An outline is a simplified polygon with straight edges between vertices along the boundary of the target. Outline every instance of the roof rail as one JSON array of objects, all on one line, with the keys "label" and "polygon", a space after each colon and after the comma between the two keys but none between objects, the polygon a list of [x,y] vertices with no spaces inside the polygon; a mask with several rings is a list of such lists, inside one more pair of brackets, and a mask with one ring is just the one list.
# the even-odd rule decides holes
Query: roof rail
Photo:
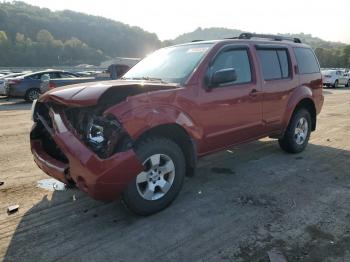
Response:
[{"label": "roof rail", "polygon": [[193,40],[190,42],[198,42],[203,41],[205,40]]},{"label": "roof rail", "polygon": [[285,40],[286,41],[290,41],[296,43],[301,43],[301,40],[298,38],[288,37],[276,35],[264,34],[246,33],[241,33],[238,38],[239,39],[244,39],[259,38],[263,38],[272,40],[277,41],[281,41]]}]

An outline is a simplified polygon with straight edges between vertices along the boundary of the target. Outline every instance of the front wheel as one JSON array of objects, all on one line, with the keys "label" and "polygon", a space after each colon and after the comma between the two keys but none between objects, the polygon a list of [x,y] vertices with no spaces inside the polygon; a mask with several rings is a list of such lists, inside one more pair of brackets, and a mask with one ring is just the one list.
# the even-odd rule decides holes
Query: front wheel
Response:
[{"label": "front wheel", "polygon": [[279,139],[279,144],[282,149],[289,153],[299,153],[303,151],[306,147],[311,133],[311,117],[309,112],[305,109],[300,109],[294,113],[291,119],[283,138]]},{"label": "front wheel", "polygon": [[148,215],[153,214],[167,207],[176,197],[181,190],[185,175],[185,160],[182,151],[176,143],[168,139],[159,137],[144,139],[136,147],[136,153],[142,161],[145,168],[145,170],[138,174],[132,182],[127,187],[123,194],[123,199],[128,208],[135,213],[141,215]]},{"label": "front wheel", "polygon": [[338,80],[337,79],[334,83],[333,87],[336,88],[338,88],[339,84]]}]

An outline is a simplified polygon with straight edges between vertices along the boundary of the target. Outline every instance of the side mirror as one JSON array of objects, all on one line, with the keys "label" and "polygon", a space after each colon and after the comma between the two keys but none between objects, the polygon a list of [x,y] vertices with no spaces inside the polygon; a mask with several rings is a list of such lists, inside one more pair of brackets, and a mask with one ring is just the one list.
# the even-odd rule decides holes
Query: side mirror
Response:
[{"label": "side mirror", "polygon": [[213,74],[210,80],[210,85],[211,87],[226,83],[233,82],[237,80],[237,76],[236,71],[234,68],[225,68],[227,69],[222,69],[215,72]]}]

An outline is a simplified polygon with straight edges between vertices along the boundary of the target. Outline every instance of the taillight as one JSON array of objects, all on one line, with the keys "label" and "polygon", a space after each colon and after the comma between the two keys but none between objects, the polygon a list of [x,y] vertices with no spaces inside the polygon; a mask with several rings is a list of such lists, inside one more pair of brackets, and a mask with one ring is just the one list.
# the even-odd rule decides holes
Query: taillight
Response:
[{"label": "taillight", "polygon": [[9,85],[10,84],[14,85],[15,83],[15,85],[20,83],[22,81],[20,80],[9,80],[7,81]]},{"label": "taillight", "polygon": [[48,90],[49,89],[50,90],[56,88],[56,84],[52,82],[49,82]]}]

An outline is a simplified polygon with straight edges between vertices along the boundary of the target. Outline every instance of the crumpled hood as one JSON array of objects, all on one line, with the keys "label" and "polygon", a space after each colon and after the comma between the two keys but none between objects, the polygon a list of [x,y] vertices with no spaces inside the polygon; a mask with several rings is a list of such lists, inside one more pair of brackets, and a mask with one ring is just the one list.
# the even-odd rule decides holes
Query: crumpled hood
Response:
[{"label": "crumpled hood", "polygon": [[107,99],[113,96],[113,100],[116,103],[124,100],[128,97],[133,95],[160,90],[165,90],[179,88],[179,86],[175,84],[171,84],[156,82],[138,81],[114,80],[112,81],[93,82],[87,83],[83,83],[61,87],[52,90],[45,93],[39,98],[39,102],[52,102],[68,106],[92,106],[97,104],[103,98]]}]

